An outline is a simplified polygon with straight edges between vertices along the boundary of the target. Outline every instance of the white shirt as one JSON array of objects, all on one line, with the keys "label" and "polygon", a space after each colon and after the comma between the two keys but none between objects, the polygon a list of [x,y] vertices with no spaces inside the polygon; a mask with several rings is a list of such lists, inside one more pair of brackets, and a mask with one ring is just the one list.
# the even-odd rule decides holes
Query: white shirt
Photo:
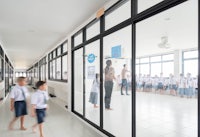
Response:
[{"label": "white shirt", "polygon": [[145,79],[145,84],[152,84],[152,78],[148,77]]},{"label": "white shirt", "polygon": [[163,85],[164,81],[164,78],[163,77],[159,77],[158,79],[158,83],[162,83]]},{"label": "white shirt", "polygon": [[42,109],[47,108],[47,103],[45,102],[49,100],[48,92],[46,91],[37,90],[32,96],[31,101],[31,103],[32,105],[36,105],[36,109]]},{"label": "white shirt", "polygon": [[158,85],[158,78],[156,77],[154,78],[153,79],[153,85],[156,86]]},{"label": "white shirt", "polygon": [[183,77],[182,76],[179,80],[179,88],[185,88],[186,83],[186,79]]},{"label": "white shirt", "polygon": [[[15,85],[11,91],[10,96],[10,98],[15,100],[16,101],[22,101],[26,100],[26,99],[29,95],[29,93],[27,87],[23,86],[16,85],[16,87]],[[23,94],[24,91],[24,96]]]},{"label": "white shirt", "polygon": [[100,83],[96,80],[94,80],[93,83],[92,87],[91,92],[94,92],[99,93]]},{"label": "white shirt", "polygon": [[186,79],[186,88],[193,87],[193,78],[189,77]]},{"label": "white shirt", "polygon": [[174,77],[170,77],[169,80],[169,84],[174,85],[178,84],[177,83],[177,79]]}]

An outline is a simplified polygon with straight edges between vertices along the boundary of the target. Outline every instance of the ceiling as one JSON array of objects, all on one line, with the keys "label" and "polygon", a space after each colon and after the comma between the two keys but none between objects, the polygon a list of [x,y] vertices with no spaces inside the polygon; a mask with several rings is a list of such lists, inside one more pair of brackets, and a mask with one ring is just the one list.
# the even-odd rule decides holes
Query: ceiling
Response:
[{"label": "ceiling", "polygon": [[0,41],[3,45],[3,46],[16,69],[25,69],[29,67],[33,63],[37,61],[37,59],[43,55],[50,49],[54,46],[63,38],[67,36],[71,32],[85,21],[94,13],[105,4],[109,0],[46,0],[0,0]]},{"label": "ceiling", "polygon": [[[198,47],[198,0],[188,0],[182,4],[172,8],[157,15],[140,22],[136,24],[136,45],[137,45],[136,49],[137,55],[138,57],[150,55],[154,54],[158,54],[170,52],[176,50],[178,50],[193,49]],[[164,37],[168,37],[168,43],[170,48],[166,49],[167,48],[159,48],[158,46],[161,42],[161,37]]]}]

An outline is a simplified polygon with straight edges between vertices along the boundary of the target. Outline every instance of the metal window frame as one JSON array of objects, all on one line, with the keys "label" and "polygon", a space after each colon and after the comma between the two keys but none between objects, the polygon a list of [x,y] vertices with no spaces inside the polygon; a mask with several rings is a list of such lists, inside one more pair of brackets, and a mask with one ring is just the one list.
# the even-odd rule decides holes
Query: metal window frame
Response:
[{"label": "metal window frame", "polygon": [[[87,25],[81,29],[71,37],[72,47],[72,60],[71,58],[72,64],[72,91],[71,89],[72,94],[72,98],[71,102],[72,106],[72,112],[84,120],[91,125],[110,137],[114,136],[107,131],[103,129],[103,93],[100,93],[100,126],[98,126],[92,122],[86,119],[85,117],[74,110],[74,101],[75,103],[74,94],[74,67],[75,69],[74,62],[74,52],[79,49],[84,47],[86,45],[97,40],[98,39],[100,39],[100,63],[103,64],[103,37],[104,37],[130,25],[132,25],[132,79],[133,77],[132,83],[133,87],[132,90],[136,88],[135,85],[135,80],[136,82],[135,75],[135,67],[136,61],[135,63],[136,55],[136,23],[151,17],[165,11],[182,3],[188,0],[165,0],[139,13],[137,13],[138,4],[138,0],[131,0],[131,12],[132,14],[130,19],[128,19],[105,31],[105,15],[108,14],[107,12],[114,10],[122,3],[124,2],[123,0],[119,0],[119,1],[109,8],[105,13],[100,19],[100,30],[101,28],[100,34],[88,40],[84,41],[79,45],[74,46],[74,39],[75,37],[78,33],[83,32]],[[132,137],[136,137],[136,104],[135,100],[136,100],[135,92],[133,92],[132,97]],[[100,85],[100,90],[103,90],[103,69],[102,65],[100,65],[101,69],[100,70],[100,76],[101,74],[100,80],[101,84]],[[198,92],[198,111],[200,114],[200,92]],[[200,37],[198,33],[198,47],[199,55],[200,57]],[[200,126],[200,118],[198,118],[198,127]],[[200,137],[199,133],[200,129],[198,128],[198,137]],[[199,25],[198,27],[198,32],[199,34],[200,32]],[[200,13],[199,8],[198,6],[198,13]],[[200,86],[200,82],[198,84],[199,88]],[[171,62],[169,61],[163,61],[166,62]],[[200,62],[199,64],[199,69],[200,67]],[[200,68],[199,70],[199,74],[200,74]],[[199,80],[200,80],[200,76],[199,75]],[[198,5],[199,7],[199,2]]]}]

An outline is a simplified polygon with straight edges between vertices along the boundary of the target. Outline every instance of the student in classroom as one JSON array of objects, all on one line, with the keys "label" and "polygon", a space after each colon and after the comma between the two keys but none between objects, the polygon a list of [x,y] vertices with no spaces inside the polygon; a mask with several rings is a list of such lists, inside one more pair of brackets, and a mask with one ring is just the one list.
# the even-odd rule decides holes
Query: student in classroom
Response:
[{"label": "student in classroom", "polygon": [[47,90],[47,86],[45,81],[38,81],[36,84],[37,91],[32,95],[31,104],[32,104],[32,108],[31,113],[32,117],[38,116],[37,117],[37,123],[34,125],[32,127],[33,132],[36,132],[36,127],[39,126],[40,136],[40,137],[44,137],[43,134],[43,124],[46,114],[46,110],[48,107],[47,102],[49,99]]},{"label": "student in classroom", "polygon": [[26,87],[26,78],[24,77],[19,77],[17,78],[17,82],[16,87],[15,85],[11,91],[10,95],[11,101],[10,106],[10,110],[15,112],[15,116],[12,121],[11,121],[9,125],[9,129],[12,130],[15,122],[20,118],[20,130],[26,130],[25,126],[24,128],[24,123],[25,115],[27,115],[27,98],[29,95],[28,89]]},{"label": "student in classroom", "polygon": [[182,97],[183,98],[185,94],[186,88],[186,80],[183,74],[181,73],[180,75],[178,87],[179,87],[179,91],[180,97]]},{"label": "student in classroom", "polygon": [[98,108],[97,104],[98,100],[99,91],[100,85],[100,76],[101,75],[97,74],[96,73],[95,78],[93,81],[92,87],[90,95],[89,102],[93,104],[94,106],[94,108]]}]

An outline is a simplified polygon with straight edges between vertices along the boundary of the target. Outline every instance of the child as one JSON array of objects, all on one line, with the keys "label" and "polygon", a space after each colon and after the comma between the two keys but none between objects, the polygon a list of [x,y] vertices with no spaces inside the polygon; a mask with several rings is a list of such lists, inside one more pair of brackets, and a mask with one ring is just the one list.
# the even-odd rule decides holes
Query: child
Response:
[{"label": "child", "polygon": [[91,91],[89,101],[90,103],[94,104],[94,108],[98,108],[97,104],[99,91],[100,85],[99,74],[96,74],[95,79],[94,79]]},{"label": "child", "polygon": [[13,88],[10,95],[11,101],[10,109],[11,111],[15,111],[15,115],[14,119],[10,122],[9,127],[10,130],[12,130],[15,122],[20,118],[20,123],[21,121],[20,125],[21,125],[20,129],[22,130],[26,130],[26,128],[24,126],[24,118],[26,114],[27,116],[27,104],[26,99],[28,96],[29,95],[28,90],[25,86],[26,84],[26,78],[24,77],[20,77],[17,79],[17,83],[19,83],[15,86]]},{"label": "child", "polygon": [[47,87],[46,82],[42,81],[38,81],[36,84],[37,91],[33,94],[31,101],[32,107],[32,115],[34,118],[36,114],[37,118],[37,124],[33,125],[32,130],[33,128],[33,132],[35,132],[36,127],[39,126],[40,136],[41,137],[43,137],[43,124],[46,113],[46,110],[48,106],[47,107],[47,102],[49,99],[47,91],[46,92]]}]

